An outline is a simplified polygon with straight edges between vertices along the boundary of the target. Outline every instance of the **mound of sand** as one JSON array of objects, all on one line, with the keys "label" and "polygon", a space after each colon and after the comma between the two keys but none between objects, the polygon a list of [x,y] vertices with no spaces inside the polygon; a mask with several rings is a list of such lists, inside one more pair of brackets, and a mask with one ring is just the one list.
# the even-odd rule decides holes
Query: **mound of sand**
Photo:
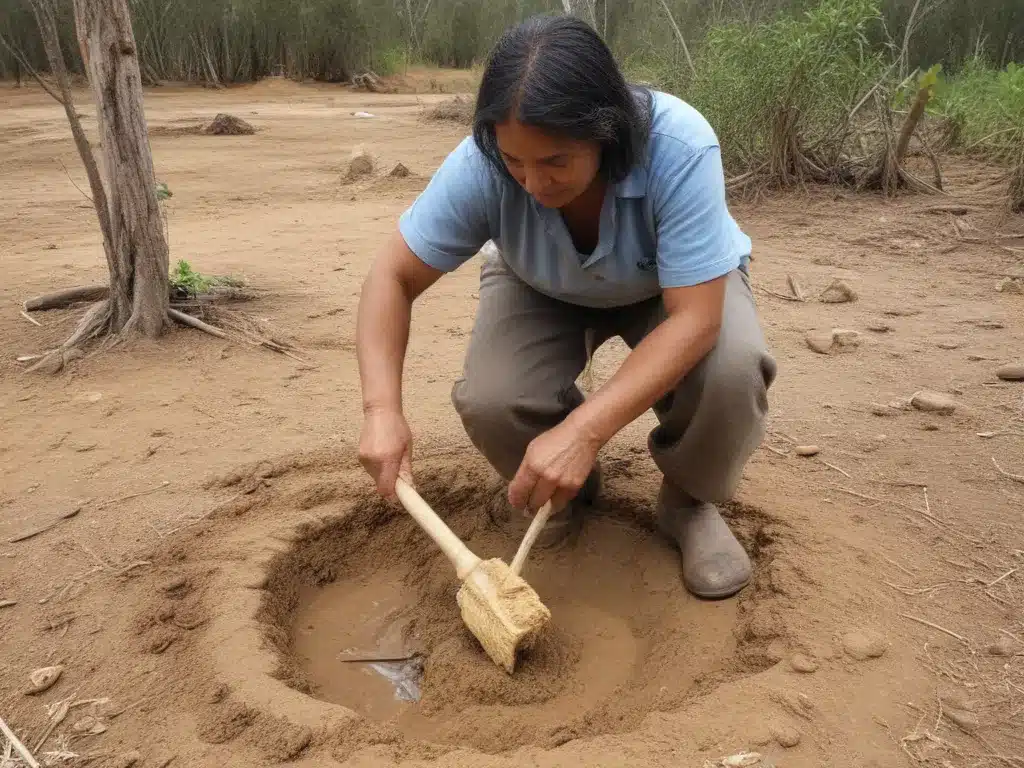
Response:
[{"label": "mound of sand", "polygon": [[246,121],[232,115],[225,113],[219,113],[203,130],[204,133],[210,135],[252,135],[256,133],[256,129]]},{"label": "mound of sand", "polygon": [[451,99],[437,104],[424,112],[424,119],[435,121],[448,121],[466,125],[472,124],[475,105],[472,100],[458,95]]}]

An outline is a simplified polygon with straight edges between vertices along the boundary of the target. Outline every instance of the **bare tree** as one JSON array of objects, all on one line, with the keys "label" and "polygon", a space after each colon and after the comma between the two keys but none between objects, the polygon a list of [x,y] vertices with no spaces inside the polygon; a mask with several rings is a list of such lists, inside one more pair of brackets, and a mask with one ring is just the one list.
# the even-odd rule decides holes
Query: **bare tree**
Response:
[{"label": "bare tree", "polygon": [[[59,368],[77,346],[98,336],[140,333],[152,338],[160,335],[169,324],[169,252],[162,225],[145,116],[140,71],[127,0],[74,0],[75,22],[81,52],[95,102],[103,152],[102,174],[74,107],[70,83],[59,38],[54,0],[30,0],[75,142],[85,168],[102,236],[109,274],[106,296],[92,305],[71,337],[37,364]],[[27,302],[28,309],[47,309],[98,296],[97,286],[61,292]]]}]

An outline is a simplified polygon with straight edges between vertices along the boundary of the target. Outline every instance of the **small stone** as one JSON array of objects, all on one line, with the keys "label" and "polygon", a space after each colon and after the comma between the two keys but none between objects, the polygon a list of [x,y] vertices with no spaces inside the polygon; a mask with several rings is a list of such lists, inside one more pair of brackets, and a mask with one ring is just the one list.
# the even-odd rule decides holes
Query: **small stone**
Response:
[{"label": "small stone", "polygon": [[17,600],[0,600],[0,609],[12,607],[17,605]]},{"label": "small stone", "polygon": [[772,732],[775,739],[783,748],[791,748],[797,746],[800,742],[801,736],[798,730],[792,726],[788,725],[777,725],[772,728]]},{"label": "small stone", "polygon": [[812,350],[820,354],[831,354],[833,343],[833,337],[831,332],[823,332],[811,331],[806,334],[805,339],[808,347]]},{"label": "small stone", "polygon": [[886,405],[875,403],[871,403],[870,410],[873,415],[880,417],[893,417],[898,414],[898,410]]},{"label": "small stone", "polygon": [[721,764],[724,768],[748,768],[759,765],[762,760],[762,755],[755,752],[745,752],[726,757],[722,759]]},{"label": "small stone", "polygon": [[957,405],[954,399],[948,395],[926,390],[922,390],[911,397],[911,405],[919,411],[947,414],[953,413],[956,409]]},{"label": "small stone", "polygon": [[809,674],[816,672],[818,669],[818,664],[816,660],[804,654],[797,653],[790,658],[790,665],[793,670],[800,673]]},{"label": "small stone", "polygon": [[872,630],[855,630],[843,635],[842,642],[845,652],[853,658],[860,661],[868,659],[881,657],[887,650],[887,644],[885,639],[879,632]]},{"label": "small stone", "polygon": [[163,590],[166,593],[186,592],[189,586],[189,582],[186,576],[180,576],[172,579],[164,585]]},{"label": "small stone", "polygon": [[60,678],[64,670],[63,665],[57,665],[37,669],[30,673],[29,677],[30,683],[30,687],[24,691],[26,695],[35,695],[45,692],[54,686]]},{"label": "small stone", "polygon": [[72,726],[72,730],[77,733],[85,735],[100,735],[108,730],[108,726],[101,721],[98,717],[91,715],[86,715],[75,722]]},{"label": "small stone", "polygon": [[349,162],[347,175],[349,179],[353,179],[371,174],[374,166],[372,157],[363,147],[357,147],[353,152]]},{"label": "small stone", "polygon": [[1024,363],[1014,363],[1002,366],[996,370],[996,375],[999,379],[1007,381],[1024,381]]},{"label": "small stone", "polygon": [[142,761],[142,756],[138,751],[134,750],[123,754],[116,758],[113,763],[114,768],[131,768],[141,763]]},{"label": "small stone", "polygon": [[816,445],[804,445],[795,447],[795,452],[798,456],[807,457],[811,457],[820,453],[820,448]]},{"label": "small stone", "polygon": [[822,303],[846,303],[856,301],[858,297],[856,293],[848,284],[841,280],[835,279],[822,293],[819,298]]},{"label": "small stone", "polygon": [[832,334],[833,343],[841,348],[850,349],[859,347],[861,343],[861,335],[858,331],[842,329],[833,329]]},{"label": "small stone", "polygon": [[989,655],[1006,657],[1013,656],[1018,652],[1018,644],[1012,639],[1008,637],[1001,637],[993,643],[987,646],[986,650]]},{"label": "small stone", "polygon": [[951,722],[965,732],[969,734],[976,732],[979,726],[979,719],[977,714],[971,711],[954,707],[943,707],[943,715]]},{"label": "small stone", "polygon": [[174,618],[176,611],[176,607],[174,603],[170,602],[166,602],[158,609],[155,615],[158,621],[163,622],[167,622]]},{"label": "small stone", "polygon": [[1022,283],[1018,280],[1010,277],[1006,277],[999,281],[996,287],[997,292],[1017,295],[1024,294],[1024,283]]},{"label": "small stone", "polygon": [[963,345],[957,341],[942,341],[937,343],[937,347],[940,349],[950,351],[958,349]]},{"label": "small stone", "polygon": [[405,178],[411,175],[410,170],[403,164],[399,161],[391,170],[388,175],[393,178]]},{"label": "small stone", "polygon": [[895,329],[889,324],[884,322],[873,322],[867,326],[867,329],[872,332],[882,334],[891,332]]}]

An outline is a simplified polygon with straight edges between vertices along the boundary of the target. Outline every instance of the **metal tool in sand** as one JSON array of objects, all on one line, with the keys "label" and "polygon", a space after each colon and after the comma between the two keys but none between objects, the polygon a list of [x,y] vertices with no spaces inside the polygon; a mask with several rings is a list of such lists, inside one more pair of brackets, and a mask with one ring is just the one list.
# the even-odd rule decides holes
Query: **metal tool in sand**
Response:
[{"label": "metal tool in sand", "polygon": [[[401,479],[396,482],[396,493],[404,508],[439,547],[455,568],[461,584],[456,597],[463,621],[480,643],[490,658],[510,674],[514,672],[519,651],[530,649],[550,619],[550,612],[533,589],[513,569],[497,558],[482,560],[463,543],[408,483]],[[529,530],[520,549],[528,551],[532,543]],[[534,520],[538,530],[532,534],[534,540],[546,519],[539,524]]]}]

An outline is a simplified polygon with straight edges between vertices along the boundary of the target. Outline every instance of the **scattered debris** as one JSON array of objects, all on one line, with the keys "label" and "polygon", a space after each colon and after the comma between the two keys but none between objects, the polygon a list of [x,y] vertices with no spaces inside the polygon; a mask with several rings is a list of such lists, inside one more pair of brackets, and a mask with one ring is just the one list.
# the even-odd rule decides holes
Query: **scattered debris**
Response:
[{"label": "scattered debris", "polygon": [[1024,293],[1024,283],[1015,278],[1005,277],[996,286],[996,291],[1002,293],[1019,295]]},{"label": "scattered debris", "polygon": [[372,71],[367,72],[353,76],[352,81],[355,88],[374,93],[387,92],[387,88],[383,84],[380,77]]},{"label": "scattered debris", "polygon": [[996,376],[1000,379],[1006,381],[1024,381],[1024,362],[1018,363],[1007,364],[997,369]]},{"label": "scattered debris", "polygon": [[957,406],[956,402],[951,396],[941,393],[923,390],[914,394],[911,399],[911,405],[918,410],[925,412],[929,412],[945,414],[950,414],[954,412]]},{"label": "scattered debris", "polygon": [[256,133],[256,129],[246,121],[229,114],[221,113],[216,115],[213,121],[203,128],[203,133],[210,135],[252,135]]},{"label": "scattered debris", "polygon": [[[0,718],[0,730],[9,743],[10,749],[17,753],[25,764],[30,768],[39,768],[39,764],[25,746],[18,738],[2,718]],[[6,764],[10,755],[10,750],[3,761]]]},{"label": "scattered debris", "polygon": [[805,341],[808,347],[819,354],[830,354],[835,351],[851,351],[861,346],[861,335],[858,331],[836,328],[829,332],[819,331],[810,331],[805,336]]},{"label": "scattered debris", "polygon": [[806,295],[797,279],[792,275],[787,275],[787,282],[795,298],[802,302],[806,301]]},{"label": "scattered debris", "polygon": [[760,765],[763,759],[761,754],[754,752],[743,752],[731,756],[725,757],[715,761],[704,761],[704,768],[747,768]]},{"label": "scattered debris", "polygon": [[54,686],[60,678],[64,670],[63,665],[58,665],[37,669],[30,673],[29,678],[31,686],[24,691],[25,695],[36,695],[45,692]]},{"label": "scattered debris", "polygon": [[824,303],[847,303],[856,301],[858,297],[855,291],[845,282],[839,279],[835,279],[820,295],[819,300]]},{"label": "scattered debris", "polygon": [[374,118],[375,116],[374,114],[369,112],[363,111],[352,112],[353,116],[360,119],[365,119]]},{"label": "scattered debris", "polygon": [[935,205],[926,207],[922,209],[924,213],[940,215],[945,214],[956,216],[964,216],[971,212],[972,209],[965,205],[948,204],[944,205]]},{"label": "scattered debris", "polygon": [[75,722],[72,726],[72,730],[76,733],[83,735],[100,735],[108,730],[108,726],[98,717],[94,715],[86,715]]}]

